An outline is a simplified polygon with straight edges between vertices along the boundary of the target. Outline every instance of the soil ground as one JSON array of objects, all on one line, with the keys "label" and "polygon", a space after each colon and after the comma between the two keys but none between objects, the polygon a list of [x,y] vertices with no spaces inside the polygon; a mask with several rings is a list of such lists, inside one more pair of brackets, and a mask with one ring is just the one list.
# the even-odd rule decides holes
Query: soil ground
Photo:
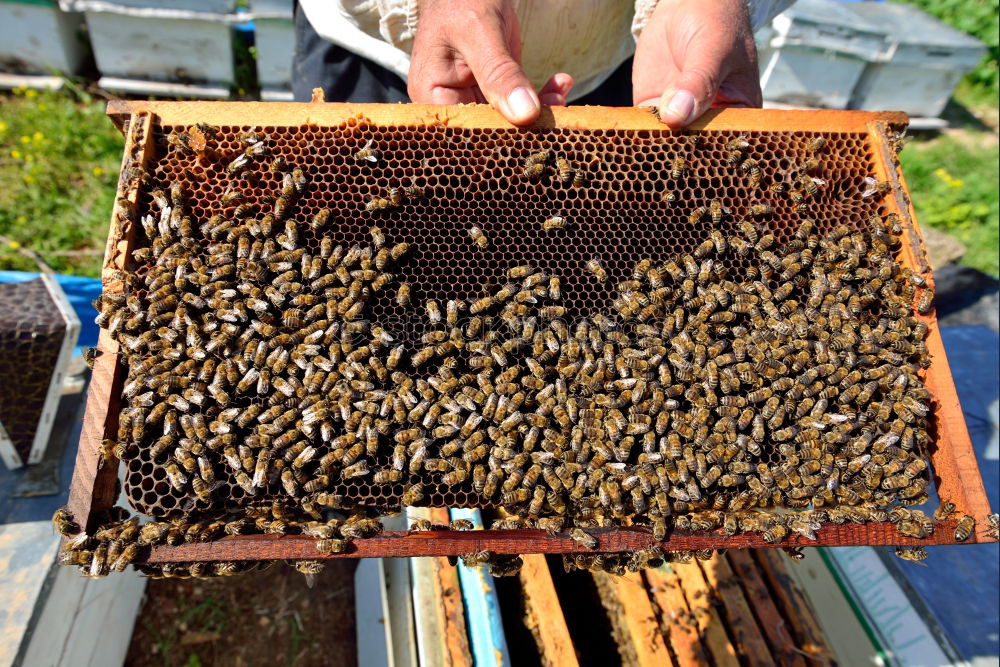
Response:
[{"label": "soil ground", "polygon": [[279,664],[301,667],[319,666],[352,667],[357,664],[355,625],[354,574],[356,562],[352,560],[334,560],[317,576],[311,589],[307,587],[304,576],[286,564],[276,564],[266,571],[216,579],[165,579],[149,581],[143,607],[138,617],[125,664],[134,667],[194,667],[202,665],[235,665]]}]

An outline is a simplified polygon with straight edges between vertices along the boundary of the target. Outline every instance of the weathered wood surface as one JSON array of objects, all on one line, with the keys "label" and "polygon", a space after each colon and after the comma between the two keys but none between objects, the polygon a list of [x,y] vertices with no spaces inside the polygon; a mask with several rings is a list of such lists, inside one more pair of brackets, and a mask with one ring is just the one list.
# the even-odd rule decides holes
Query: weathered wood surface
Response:
[{"label": "weathered wood surface", "polygon": [[[483,550],[504,554],[557,553],[586,553],[590,551],[566,536],[551,537],[543,530],[508,530],[438,531],[421,532],[387,532],[373,538],[354,541],[351,552],[340,554],[323,554],[316,551],[314,538],[300,535],[253,535],[225,537],[210,543],[191,543],[174,546],[158,546],[153,549],[146,560],[155,563],[195,561],[221,561],[255,559],[313,559],[457,555]],[[709,548],[768,548],[780,546],[922,546],[954,544],[954,519],[940,523],[933,536],[925,539],[916,539],[902,536],[892,524],[842,525],[826,524],[817,534],[816,542],[792,535],[777,545],[765,543],[759,534],[743,534],[732,536],[719,532],[704,534],[675,534],[659,544],[664,550],[693,550]],[[598,552],[636,551],[653,545],[652,532],[639,528],[590,530],[599,543]]]},{"label": "weathered wood surface", "polygon": [[670,568],[650,569],[643,573],[650,596],[659,612],[660,628],[678,664],[686,666],[710,664],[698,630],[694,622],[690,605],[676,573]]},{"label": "weathered wood surface", "polygon": [[524,563],[519,575],[523,593],[526,617],[525,621],[536,641],[544,664],[548,667],[576,667],[579,663],[554,586],[544,555],[534,554],[523,556]]},{"label": "weathered wood surface", "polygon": [[[118,344],[104,328],[100,330],[98,346],[99,353],[95,361],[86,402],[85,416],[70,489],[69,508],[78,523],[88,530],[92,528],[97,515],[115,504],[119,462],[115,460],[101,461],[100,446],[102,439],[116,439],[123,378],[120,365]],[[119,220],[117,202],[112,216],[102,272],[103,289],[105,293],[122,293],[125,288],[119,273],[126,270],[138,223]],[[154,139],[152,128],[153,116],[148,113],[136,113],[130,120],[124,149],[121,170],[122,174],[131,166],[146,166]],[[133,213],[140,194],[138,187],[120,177],[116,200],[126,200]]]},{"label": "weathered wood surface", "polygon": [[619,577],[602,572],[597,572],[593,575],[601,600],[608,612],[623,664],[636,667],[657,667],[670,663],[670,656],[649,597],[641,573],[631,572]]}]

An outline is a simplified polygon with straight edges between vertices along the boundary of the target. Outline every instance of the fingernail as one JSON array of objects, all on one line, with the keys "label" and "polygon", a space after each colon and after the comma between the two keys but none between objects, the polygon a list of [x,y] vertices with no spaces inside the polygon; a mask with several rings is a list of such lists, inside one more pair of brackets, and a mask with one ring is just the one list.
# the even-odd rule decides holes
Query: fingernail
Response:
[{"label": "fingernail", "polygon": [[691,116],[695,108],[695,100],[692,94],[685,90],[679,90],[674,94],[669,103],[667,109],[668,113],[680,119],[685,125],[692,120]]},{"label": "fingernail", "polygon": [[531,90],[525,87],[518,87],[508,95],[507,100],[508,110],[513,117],[519,119],[524,119],[533,116],[539,109],[538,104]]}]

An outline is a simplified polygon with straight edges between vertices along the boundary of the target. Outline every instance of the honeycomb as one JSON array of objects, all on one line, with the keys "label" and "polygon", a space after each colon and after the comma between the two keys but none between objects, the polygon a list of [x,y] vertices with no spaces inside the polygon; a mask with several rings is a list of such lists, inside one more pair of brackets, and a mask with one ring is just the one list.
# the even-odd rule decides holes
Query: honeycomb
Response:
[{"label": "honeycomb", "polygon": [[22,462],[27,462],[45,404],[49,387],[66,331],[66,323],[43,280],[36,280],[0,286],[0,375],[7,390],[0,394],[0,421]]},{"label": "honeycomb", "polygon": [[[728,145],[740,133],[711,131],[692,133],[583,129],[480,130],[439,126],[415,127],[372,126],[361,118],[338,127],[220,127],[211,147],[217,159],[207,159],[166,146],[166,136],[187,128],[154,125],[159,150],[148,164],[151,180],[143,188],[136,218],[155,212],[151,191],[183,182],[191,218],[202,222],[219,212],[218,199],[230,188],[243,190],[245,204],[260,212],[271,207],[267,195],[281,190],[281,174],[270,173],[267,162],[278,156],[306,171],[311,185],[297,200],[290,216],[304,222],[325,208],[333,211],[324,233],[343,246],[370,245],[370,227],[377,223],[390,243],[411,243],[409,257],[393,272],[412,286],[412,306],[400,307],[391,288],[369,299],[365,316],[414,350],[428,325],[419,304],[427,300],[474,299],[505,283],[509,267],[526,264],[561,276],[566,321],[611,311],[617,282],[629,279],[636,263],[648,257],[657,264],[695,250],[714,229],[730,235],[739,219],[753,219],[749,207],[766,202],[774,209],[757,227],[774,234],[778,246],[789,241],[804,216],[789,197],[768,194],[767,186],[788,181],[812,156],[807,143],[820,136],[826,140],[820,167],[810,173],[825,182],[809,201],[808,212],[821,236],[843,224],[853,230],[866,229],[870,215],[881,214],[879,197],[860,197],[874,165],[864,133],[747,132],[745,156],[759,163],[763,182],[754,186],[751,175],[727,163]],[[167,481],[167,452],[154,461],[145,447],[127,461],[124,491],[136,512],[162,518],[191,513],[207,515],[245,505],[248,499],[226,465],[215,467],[220,484],[207,502],[178,491]],[[335,480],[329,491],[362,506],[398,507],[405,487],[420,480],[426,488],[425,505],[455,507],[489,507],[495,503],[478,496],[469,480],[457,485],[442,485],[440,475],[424,473],[394,483],[374,484],[369,479]],[[566,158],[586,177],[582,188],[565,185],[552,173],[534,182],[521,174],[527,157],[545,149]],[[251,178],[238,181],[225,171],[228,161],[243,150],[237,135],[253,130],[267,135],[272,156],[251,164]],[[424,197],[384,211],[366,212],[367,203],[394,188],[413,184],[424,188]],[[719,200],[728,212],[718,225],[708,216],[692,225],[691,214],[711,200]],[[720,259],[731,280],[738,280],[749,264],[731,251]],[[377,165],[357,162],[353,156],[372,141],[384,157]],[[610,276],[603,283],[585,269],[586,263],[597,256]],[[303,224],[302,242],[313,254],[319,250],[320,238]],[[556,233],[543,230],[542,222],[554,215],[564,216],[568,223]],[[482,250],[468,238],[471,226],[478,226],[490,241]],[[281,495],[280,482],[252,498],[255,505]],[[675,159],[683,158],[687,168],[681,178],[670,178]],[[372,461],[373,470],[387,465],[387,455]],[[148,264],[126,267],[142,277]],[[237,397],[233,405],[245,408],[252,399]],[[778,463],[778,451],[768,450],[769,462]],[[201,236],[197,241],[207,246],[213,241]]]}]

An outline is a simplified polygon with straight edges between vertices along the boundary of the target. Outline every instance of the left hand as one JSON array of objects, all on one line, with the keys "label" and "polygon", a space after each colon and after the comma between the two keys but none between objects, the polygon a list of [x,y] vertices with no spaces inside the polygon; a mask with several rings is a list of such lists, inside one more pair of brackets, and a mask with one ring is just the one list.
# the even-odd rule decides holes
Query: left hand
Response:
[{"label": "left hand", "polygon": [[638,40],[633,63],[633,104],[638,105],[654,105],[660,108],[661,120],[673,129],[679,129],[689,124],[711,107],[760,107],[762,102],[754,40],[744,0],[660,0]]}]

